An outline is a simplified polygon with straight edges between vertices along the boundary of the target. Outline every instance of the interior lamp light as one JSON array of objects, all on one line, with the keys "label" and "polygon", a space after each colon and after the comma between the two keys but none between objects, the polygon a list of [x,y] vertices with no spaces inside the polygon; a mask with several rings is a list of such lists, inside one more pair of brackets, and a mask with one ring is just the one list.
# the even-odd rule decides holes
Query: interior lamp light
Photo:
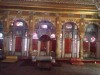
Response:
[{"label": "interior lamp light", "polygon": [[91,37],[91,42],[93,42],[97,39],[95,37]]},{"label": "interior lamp light", "polygon": [[51,38],[55,38],[55,34],[51,34]]},{"label": "interior lamp light", "polygon": [[85,42],[88,42],[88,40],[86,36],[84,39]]},{"label": "interior lamp light", "polygon": [[47,25],[41,25],[41,28],[47,29]]}]

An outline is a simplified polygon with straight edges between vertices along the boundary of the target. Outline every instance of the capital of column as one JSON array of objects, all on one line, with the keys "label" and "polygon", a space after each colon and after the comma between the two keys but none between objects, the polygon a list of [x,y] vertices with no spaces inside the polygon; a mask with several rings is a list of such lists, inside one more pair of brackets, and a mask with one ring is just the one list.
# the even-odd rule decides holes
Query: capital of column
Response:
[{"label": "capital of column", "polygon": [[84,36],[84,32],[80,32],[80,37],[83,38]]}]

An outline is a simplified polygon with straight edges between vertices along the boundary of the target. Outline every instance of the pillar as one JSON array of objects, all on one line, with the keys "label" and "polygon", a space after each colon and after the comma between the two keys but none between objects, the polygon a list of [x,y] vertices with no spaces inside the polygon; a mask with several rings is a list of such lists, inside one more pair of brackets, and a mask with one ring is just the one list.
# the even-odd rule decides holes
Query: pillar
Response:
[{"label": "pillar", "polygon": [[[15,38],[16,37],[12,36],[12,55],[15,55]],[[13,34],[12,33],[12,35],[13,35]]]},{"label": "pillar", "polygon": [[28,37],[23,37],[22,42],[22,55],[24,56],[28,56],[28,49],[29,51],[28,47],[29,43],[28,42]]},{"label": "pillar", "polygon": [[64,34],[64,30],[62,33],[62,52],[61,52],[62,54],[62,58],[64,58],[65,54],[65,41]]},{"label": "pillar", "polygon": [[85,25],[84,21],[85,23],[84,18],[81,18],[79,22],[79,26],[80,36],[80,49],[79,54],[81,59],[83,59],[83,42],[85,31]]},{"label": "pillar", "polygon": [[59,17],[60,17],[57,13],[56,22],[56,31],[57,39],[55,40],[57,40],[56,53],[56,57],[59,58],[61,57],[60,45],[61,47],[60,39],[61,27]]},{"label": "pillar", "polygon": [[34,22],[35,24],[32,12],[30,12],[29,15],[29,35],[30,33],[29,38],[29,52],[28,52],[30,56],[31,56],[33,52],[32,51],[32,45],[33,41],[32,43],[33,38],[34,26]]},{"label": "pillar", "polygon": [[62,57],[59,55],[61,55],[60,48],[60,38],[58,34],[57,39],[57,45],[56,52],[57,58],[58,58]]},{"label": "pillar", "polygon": [[[80,58],[83,59],[83,37],[81,37],[80,42]],[[81,35],[82,35],[82,34],[81,33]]]},{"label": "pillar", "polygon": [[100,60],[100,29],[98,29],[98,38],[96,44],[96,58],[99,58]]},{"label": "pillar", "polygon": [[4,36],[3,39],[3,49],[5,53],[6,56],[8,52],[8,44],[9,38],[7,37],[7,33],[4,33],[3,36]]},{"label": "pillar", "polygon": [[28,51],[29,55],[32,55],[32,35],[30,35],[29,40],[29,53]]},{"label": "pillar", "polygon": [[12,41],[12,37],[10,35],[7,39],[7,47],[8,51],[7,49],[7,55],[12,55],[12,45],[13,45]]},{"label": "pillar", "polygon": [[27,56],[29,56],[29,37],[27,37]]},{"label": "pillar", "polygon": [[23,57],[25,55],[25,51],[24,53],[25,49],[25,37],[23,37],[22,40],[22,53],[21,53]]},{"label": "pillar", "polygon": [[50,41],[47,41],[47,55],[51,54],[50,53]]},{"label": "pillar", "polygon": [[[9,30],[8,26],[9,26],[8,22],[8,18],[5,18],[3,21],[4,29],[3,28],[4,32],[3,43],[3,48],[5,55],[6,55],[8,51],[8,48],[7,44],[6,44],[8,40],[7,35],[7,34]],[[5,17],[8,17],[8,14],[4,14],[7,16]]]},{"label": "pillar", "polygon": [[77,40],[74,38],[73,37],[72,43],[72,47],[71,48],[72,52],[71,57],[73,58],[77,58]]},{"label": "pillar", "polygon": [[80,46],[80,42],[81,41],[77,40],[77,58],[79,58],[79,52]]},{"label": "pillar", "polygon": [[40,55],[41,43],[42,42],[38,40],[38,57]]}]

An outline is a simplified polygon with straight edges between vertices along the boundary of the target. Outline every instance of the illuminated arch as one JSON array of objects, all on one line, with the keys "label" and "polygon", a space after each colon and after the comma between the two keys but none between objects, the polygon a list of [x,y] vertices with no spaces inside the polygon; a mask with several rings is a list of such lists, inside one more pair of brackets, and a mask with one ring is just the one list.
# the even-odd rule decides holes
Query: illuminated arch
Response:
[{"label": "illuminated arch", "polygon": [[[14,20],[12,24],[10,26],[10,32],[13,32],[14,35],[22,36],[26,34],[25,33],[28,31],[28,27],[26,22],[22,19],[16,19],[18,20]],[[19,33],[19,34],[16,33],[20,32]]]},{"label": "illuminated arch", "polygon": [[55,34],[55,28],[53,24],[47,20],[42,20],[44,21],[40,21],[36,24],[35,28],[35,32],[38,34],[38,38],[39,38],[43,35],[48,35],[49,37],[53,34]]}]

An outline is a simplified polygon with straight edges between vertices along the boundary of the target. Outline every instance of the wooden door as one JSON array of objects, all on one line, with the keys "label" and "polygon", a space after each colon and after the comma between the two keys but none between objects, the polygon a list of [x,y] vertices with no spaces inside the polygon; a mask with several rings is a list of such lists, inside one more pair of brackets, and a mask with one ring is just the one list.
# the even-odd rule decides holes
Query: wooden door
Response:
[{"label": "wooden door", "polygon": [[90,57],[96,57],[96,42],[90,42]]},{"label": "wooden door", "polygon": [[87,53],[89,49],[89,44],[90,43],[83,41],[83,48],[85,53]]},{"label": "wooden door", "polygon": [[71,53],[71,47],[72,39],[70,38],[65,38],[65,53]]},{"label": "wooden door", "polygon": [[57,40],[53,39],[51,41],[52,46],[50,47],[52,47],[51,50],[55,52],[56,50],[56,41]]},{"label": "wooden door", "polygon": [[32,50],[38,50],[38,39],[32,39]]},{"label": "wooden door", "polygon": [[47,41],[41,41],[41,51],[47,51]]},{"label": "wooden door", "polygon": [[21,52],[22,48],[22,37],[16,37],[15,46],[15,51],[17,52]]}]

